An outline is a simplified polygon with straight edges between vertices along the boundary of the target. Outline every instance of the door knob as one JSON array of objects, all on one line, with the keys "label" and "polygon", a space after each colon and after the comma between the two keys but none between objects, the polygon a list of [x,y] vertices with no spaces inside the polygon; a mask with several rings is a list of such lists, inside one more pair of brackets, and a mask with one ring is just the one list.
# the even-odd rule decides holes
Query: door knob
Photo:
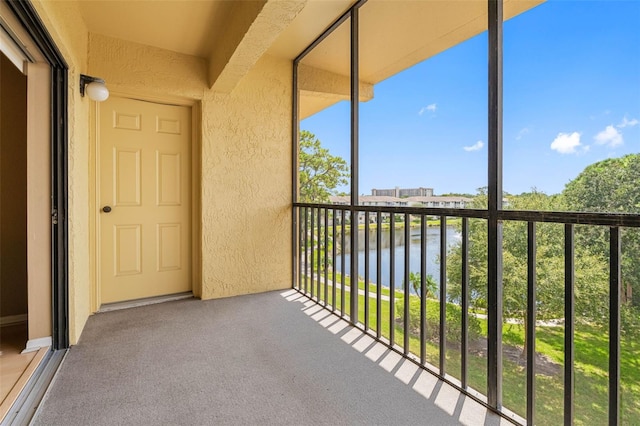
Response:
[{"label": "door knob", "polygon": [[108,206],[104,206],[102,209],[103,212],[107,213],[111,212],[112,208],[111,207],[107,205]]}]

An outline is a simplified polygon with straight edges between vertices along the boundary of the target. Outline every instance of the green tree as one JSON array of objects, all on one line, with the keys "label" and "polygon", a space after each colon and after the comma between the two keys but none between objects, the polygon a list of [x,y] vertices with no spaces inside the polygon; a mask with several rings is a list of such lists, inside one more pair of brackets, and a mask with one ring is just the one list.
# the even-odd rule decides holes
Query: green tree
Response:
[{"label": "green tree", "polygon": [[[415,294],[420,295],[421,285],[421,274],[418,272],[410,272],[409,277],[409,281],[412,288]],[[438,285],[434,278],[431,274],[427,274],[425,281],[426,283],[426,297],[434,297],[436,290],[437,292]]]},{"label": "green tree", "polygon": [[[572,181],[567,184],[563,192],[568,209],[574,211],[621,213],[640,213],[640,154],[631,154],[623,157],[604,160],[590,165]],[[640,230],[636,228],[622,228],[622,300],[630,302],[636,307],[640,307],[640,238]],[[576,243],[588,247],[592,253],[601,254],[608,259],[609,254],[608,235],[608,228],[591,226],[577,228]]]},{"label": "green tree", "polygon": [[[537,292],[536,298],[537,320],[564,318],[564,237],[562,225],[556,224],[538,224],[536,228],[537,258],[536,266]],[[516,319],[526,325],[527,297],[527,223],[519,221],[504,221],[503,226],[503,315],[505,319],[510,318]],[[577,314],[594,321],[600,321],[607,312],[606,296],[607,292],[607,278],[606,261],[599,255],[588,252],[576,245],[575,259],[576,309]],[[469,243],[469,281],[471,306],[486,308],[487,292],[487,225],[485,220],[470,220]],[[547,195],[534,189],[533,192],[509,196],[509,208],[519,210],[555,210],[562,198]],[[461,270],[454,268],[448,272],[448,286],[453,297],[459,298],[461,293]],[[449,255],[452,264],[461,264],[461,248],[458,244],[451,249]],[[473,201],[473,205],[486,205],[486,193],[482,191]],[[525,341],[523,350],[525,354],[528,342]]]},{"label": "green tree", "polygon": [[320,140],[312,133],[303,129],[300,133],[299,158],[299,198],[301,202],[318,202],[316,203],[328,202],[330,195],[336,194],[336,188],[340,186],[348,184],[349,170],[348,165],[344,159],[338,156],[332,156],[328,149],[322,147]]}]

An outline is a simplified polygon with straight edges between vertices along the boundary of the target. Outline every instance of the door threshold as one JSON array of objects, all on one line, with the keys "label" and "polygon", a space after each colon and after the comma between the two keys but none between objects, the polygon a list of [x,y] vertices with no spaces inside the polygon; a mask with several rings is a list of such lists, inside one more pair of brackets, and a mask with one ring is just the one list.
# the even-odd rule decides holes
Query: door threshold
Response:
[{"label": "door threshold", "polygon": [[0,422],[9,413],[10,409],[14,404],[42,361],[50,350],[50,347],[44,347],[39,349],[37,353],[29,363],[24,366],[24,370],[18,378],[0,405]]},{"label": "door threshold", "polygon": [[49,387],[68,350],[64,349],[62,350],[47,350],[44,356],[15,401],[5,416],[0,422],[0,426],[20,426],[29,424],[31,420],[34,416]]},{"label": "door threshold", "polygon": [[186,293],[181,293],[169,295],[152,297],[127,301],[106,304],[102,304],[100,308],[97,312],[101,313],[138,307],[180,300],[189,299],[194,297],[192,292],[184,292]]}]

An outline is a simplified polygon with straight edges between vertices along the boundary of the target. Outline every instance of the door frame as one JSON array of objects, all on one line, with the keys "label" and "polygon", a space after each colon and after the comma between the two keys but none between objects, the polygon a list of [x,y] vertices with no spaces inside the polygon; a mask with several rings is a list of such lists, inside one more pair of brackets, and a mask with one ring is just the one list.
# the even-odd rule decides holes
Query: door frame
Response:
[{"label": "door frame", "polygon": [[8,0],[6,4],[31,38],[44,57],[51,69],[51,198],[51,252],[52,306],[52,350],[69,348],[69,322],[68,318],[69,306],[68,255],[69,242],[68,233],[68,65],[30,1],[16,1]]},{"label": "door frame", "polygon": [[[191,270],[192,292],[195,297],[200,297],[202,292],[201,273],[202,266],[201,255],[201,113],[201,102],[194,99],[168,95],[156,95],[124,88],[110,88],[110,95],[128,99],[159,104],[187,107],[191,109],[191,245]],[[91,182],[89,190],[89,207],[90,211],[89,220],[90,256],[91,298],[90,307],[92,313],[98,312],[101,306],[101,287],[99,269],[100,260],[99,255],[100,251],[99,230],[100,201],[98,197],[99,179],[99,151],[98,106],[95,102],[90,111],[90,146],[89,159],[91,166],[89,172],[89,181]]]}]

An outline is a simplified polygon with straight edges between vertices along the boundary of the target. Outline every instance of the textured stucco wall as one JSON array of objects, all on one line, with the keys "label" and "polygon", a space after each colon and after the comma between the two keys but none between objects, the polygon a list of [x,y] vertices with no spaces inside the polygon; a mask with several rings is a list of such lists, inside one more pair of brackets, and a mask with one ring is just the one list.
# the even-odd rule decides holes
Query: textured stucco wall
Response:
[{"label": "textured stucco wall", "polygon": [[175,96],[187,99],[201,100],[207,90],[207,62],[203,59],[193,56],[185,55],[157,48],[97,34],[89,34],[89,51],[88,72],[92,75],[99,76],[105,80],[110,90],[124,93],[147,94],[151,96]]},{"label": "textured stucco wall", "polygon": [[89,235],[88,220],[89,187],[88,183],[89,169],[89,112],[90,100],[80,97],[78,89],[80,73],[85,73],[87,61],[88,33],[80,14],[77,2],[59,1],[31,1],[69,66],[68,82],[69,112],[69,140],[68,144],[69,178],[69,314],[70,340],[72,344],[76,343],[90,313]]},{"label": "textured stucco wall", "polygon": [[264,56],[230,94],[209,94],[203,101],[202,215],[203,243],[203,298],[216,298],[290,287],[291,279],[291,70],[290,61]]},{"label": "textured stucco wall", "polygon": [[291,255],[291,62],[265,55],[229,94],[217,93],[207,87],[207,63],[202,59],[91,33],[89,41],[89,72],[104,78],[110,87],[122,93],[141,94],[154,98],[168,96],[201,101],[201,194],[202,216],[201,222],[202,286],[193,290],[204,299],[230,296],[290,287]]}]

